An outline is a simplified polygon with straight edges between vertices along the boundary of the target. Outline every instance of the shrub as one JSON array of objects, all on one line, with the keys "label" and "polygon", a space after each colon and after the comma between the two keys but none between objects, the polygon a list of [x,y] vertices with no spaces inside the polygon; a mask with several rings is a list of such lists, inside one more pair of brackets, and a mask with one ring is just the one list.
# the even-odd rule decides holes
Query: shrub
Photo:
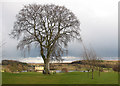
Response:
[{"label": "shrub", "polygon": [[112,69],[117,72],[120,72],[120,64],[115,64],[117,65],[114,65]]},{"label": "shrub", "polygon": [[62,68],[62,70],[61,71],[66,73],[67,71],[68,73],[68,69],[66,68]]}]

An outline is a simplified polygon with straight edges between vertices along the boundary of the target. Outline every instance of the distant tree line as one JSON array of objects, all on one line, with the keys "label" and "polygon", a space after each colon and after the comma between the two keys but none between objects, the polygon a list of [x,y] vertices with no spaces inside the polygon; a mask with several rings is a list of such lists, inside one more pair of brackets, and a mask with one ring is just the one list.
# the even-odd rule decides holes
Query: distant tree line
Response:
[{"label": "distant tree line", "polygon": [[27,70],[28,64],[27,63],[23,63],[18,61],[8,60],[2,60],[2,64],[3,66],[4,72],[20,72],[26,70]]}]

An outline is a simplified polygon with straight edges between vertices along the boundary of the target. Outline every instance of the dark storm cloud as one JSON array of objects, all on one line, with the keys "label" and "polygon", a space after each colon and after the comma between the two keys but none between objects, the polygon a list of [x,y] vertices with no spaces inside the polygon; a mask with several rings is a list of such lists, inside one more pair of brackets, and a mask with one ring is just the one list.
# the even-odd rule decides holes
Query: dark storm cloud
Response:
[{"label": "dark storm cloud", "polygon": [[[112,0],[109,0],[109,4],[107,0],[104,1],[100,0],[97,1],[93,0],[84,0],[86,1],[81,0],[77,0],[76,2],[73,0],[64,0],[60,1],[54,0],[54,2],[52,0],[48,1],[46,0],[40,2],[36,2],[41,4],[52,3],[56,3],[54,4],[64,5],[74,13],[80,21],[81,23],[81,34],[84,42],[87,47],[89,48],[90,46],[91,45],[98,55],[99,56],[103,57],[106,56],[115,56],[115,57],[119,54],[117,53],[118,49],[118,37],[117,16],[117,8],[116,3],[117,5],[117,0],[116,1],[116,2]],[[2,37],[5,42],[6,42],[5,46],[3,46],[3,57],[9,58],[10,57],[23,57],[23,52],[22,55],[20,50],[19,52],[16,48],[18,42],[14,39],[11,39],[9,35],[8,35],[13,28],[13,25],[16,18],[15,17],[16,15],[23,6],[23,4],[28,4],[26,3],[21,3],[15,2],[11,3],[5,2],[2,7],[2,26],[3,32]],[[74,41],[74,42],[69,43],[68,50],[69,50],[68,55],[69,56],[71,56],[78,57],[82,55],[83,49],[81,43],[79,42]],[[30,52],[30,54],[26,54],[26,57],[36,57],[40,56],[39,51],[39,49],[33,48],[32,49]]]}]

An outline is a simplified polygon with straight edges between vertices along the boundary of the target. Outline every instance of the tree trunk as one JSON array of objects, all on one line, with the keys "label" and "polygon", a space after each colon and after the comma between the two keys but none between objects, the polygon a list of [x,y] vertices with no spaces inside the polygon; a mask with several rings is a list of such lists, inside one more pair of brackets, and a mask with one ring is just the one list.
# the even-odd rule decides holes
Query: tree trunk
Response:
[{"label": "tree trunk", "polygon": [[100,76],[100,72],[101,70],[99,66],[99,68],[99,78]]},{"label": "tree trunk", "polygon": [[44,62],[44,69],[43,74],[50,74],[49,65],[49,60],[45,59]]},{"label": "tree trunk", "polygon": [[92,68],[92,80],[93,78],[93,74],[94,70]]},{"label": "tree trunk", "polygon": [[88,71],[88,79],[89,77],[89,69]]}]

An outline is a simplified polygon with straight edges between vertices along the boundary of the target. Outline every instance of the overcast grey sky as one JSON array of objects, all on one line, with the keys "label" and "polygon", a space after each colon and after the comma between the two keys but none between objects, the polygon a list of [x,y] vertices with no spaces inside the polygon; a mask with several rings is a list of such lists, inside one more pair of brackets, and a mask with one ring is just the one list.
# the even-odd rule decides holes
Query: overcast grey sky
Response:
[{"label": "overcast grey sky", "polygon": [[[0,3],[0,12],[1,10],[2,14],[0,14],[0,32],[2,32],[2,36],[0,33],[0,41],[2,37],[2,41],[5,42],[7,43],[3,46],[3,57],[6,58],[11,58],[22,57],[21,52],[16,50],[17,40],[13,39],[11,39],[9,35],[8,35],[13,28],[13,24],[16,19],[15,17],[16,15],[23,6],[23,5],[32,3],[43,4],[53,4],[60,5],[64,6],[72,11],[77,17],[81,23],[81,27],[80,25],[82,38],[83,39],[86,46],[89,47],[90,44],[94,49],[96,52],[98,56],[105,57],[110,57],[108,56],[117,57],[118,55],[118,0],[26,0],[26,2],[23,1],[25,0],[16,1],[18,0],[12,0],[8,2],[8,0],[5,0]],[[82,54],[83,48],[82,50],[82,45],[76,41],[69,43],[68,51],[69,50],[68,56],[78,57]],[[33,48],[30,55],[27,56],[29,57],[39,57],[39,51],[40,50]]]}]

